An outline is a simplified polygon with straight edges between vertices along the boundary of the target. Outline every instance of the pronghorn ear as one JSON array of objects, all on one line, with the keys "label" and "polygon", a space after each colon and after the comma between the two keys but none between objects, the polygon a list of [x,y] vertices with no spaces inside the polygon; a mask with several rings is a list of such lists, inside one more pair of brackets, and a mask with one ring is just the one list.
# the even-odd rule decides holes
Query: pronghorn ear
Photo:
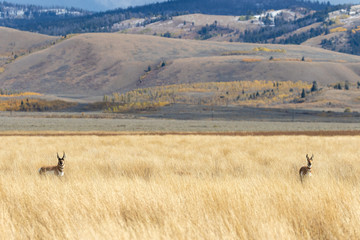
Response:
[{"label": "pronghorn ear", "polygon": [[306,158],[309,159],[308,154],[306,154]]},{"label": "pronghorn ear", "polygon": [[65,152],[63,152],[63,159],[65,159],[65,156],[66,158]]},{"label": "pronghorn ear", "polygon": [[311,160],[312,160],[314,156],[312,153]]},{"label": "pronghorn ear", "polygon": [[59,155],[58,154],[57,152],[57,158],[60,159]]}]

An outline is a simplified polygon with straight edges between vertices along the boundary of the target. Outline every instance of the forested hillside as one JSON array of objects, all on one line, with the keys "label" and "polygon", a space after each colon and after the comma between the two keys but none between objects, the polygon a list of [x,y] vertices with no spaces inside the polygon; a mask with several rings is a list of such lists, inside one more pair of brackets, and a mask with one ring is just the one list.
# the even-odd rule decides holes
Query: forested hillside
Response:
[{"label": "forested hillside", "polygon": [[[65,36],[73,33],[110,32],[123,31],[129,33],[156,35],[165,37],[194,39],[201,40],[261,43],[294,44],[301,44],[316,37],[325,36],[313,46],[321,47],[331,50],[359,55],[358,45],[359,39],[357,19],[360,15],[360,10],[349,5],[340,5],[334,6],[327,2],[296,0],[224,0],[220,1],[214,0],[168,0],[170,1],[123,9],[116,9],[104,12],[90,12],[72,8],[70,9],[58,7],[50,8],[44,8],[40,6],[14,4],[6,2],[0,2],[0,26],[57,36]],[[180,20],[176,16],[194,14],[196,13],[215,16],[213,22],[199,24],[191,17]],[[231,24],[219,21],[220,15],[237,18],[235,23]],[[172,23],[174,27],[165,29],[165,25],[169,27]],[[333,34],[341,30],[342,34]],[[159,26],[153,26],[158,21]]]},{"label": "forested hillside", "polygon": [[[105,12],[93,13],[72,9],[64,10],[62,14],[58,12],[54,11],[45,10],[41,7],[12,4],[5,2],[0,3],[0,26],[12,27],[17,29],[42,33],[52,35],[65,35],[71,33],[96,32],[111,32],[113,25],[122,21],[133,18],[150,18],[146,23],[163,20],[173,16],[188,13],[196,13],[226,15],[246,15],[259,13],[266,10],[273,9],[279,9],[299,7],[304,7],[313,10],[320,10],[324,9],[330,5],[329,3],[323,3],[300,0],[289,0],[285,1],[281,0],[225,0],[221,1],[211,0],[174,0],[169,2],[157,3],[124,9],[118,9]],[[9,17],[6,13],[6,8],[12,8],[19,12],[23,12],[22,17]]]}]

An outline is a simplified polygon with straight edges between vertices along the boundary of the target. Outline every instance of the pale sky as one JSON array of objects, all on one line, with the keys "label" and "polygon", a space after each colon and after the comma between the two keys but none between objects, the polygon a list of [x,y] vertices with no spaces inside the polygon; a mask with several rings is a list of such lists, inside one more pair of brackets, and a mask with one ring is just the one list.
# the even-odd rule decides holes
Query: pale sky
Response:
[{"label": "pale sky", "polygon": [[[6,2],[25,4],[32,4],[44,6],[53,6],[74,7],[94,11],[101,11],[113,9],[118,8],[126,8],[130,6],[142,5],[150,3],[167,1],[165,0],[6,0]],[[359,3],[360,0],[329,0],[332,4],[347,3]],[[327,0],[324,1],[327,2]]]}]

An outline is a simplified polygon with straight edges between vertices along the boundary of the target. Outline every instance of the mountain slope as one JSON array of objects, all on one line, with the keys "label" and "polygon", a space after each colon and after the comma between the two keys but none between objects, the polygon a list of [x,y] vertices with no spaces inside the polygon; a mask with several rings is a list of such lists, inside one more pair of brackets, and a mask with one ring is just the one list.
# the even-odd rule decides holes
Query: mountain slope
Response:
[{"label": "mountain slope", "polygon": [[[325,50],[303,46],[285,45],[264,45],[237,43],[208,42],[200,41],[171,39],[149,36],[106,33],[108,34],[85,34],[76,36],[45,49],[20,58],[7,66],[5,72],[0,73],[0,88],[27,91],[32,91],[76,98],[83,96],[88,99],[117,91],[122,92],[140,87],[181,83],[209,81],[264,80],[278,81],[285,80],[315,82],[326,84],[347,80],[351,82],[359,81],[360,72],[356,63],[360,62],[360,57],[351,55],[336,53]],[[299,61],[304,56],[307,62]],[[271,56],[276,61],[268,61]],[[158,67],[163,61],[165,66]]]}]

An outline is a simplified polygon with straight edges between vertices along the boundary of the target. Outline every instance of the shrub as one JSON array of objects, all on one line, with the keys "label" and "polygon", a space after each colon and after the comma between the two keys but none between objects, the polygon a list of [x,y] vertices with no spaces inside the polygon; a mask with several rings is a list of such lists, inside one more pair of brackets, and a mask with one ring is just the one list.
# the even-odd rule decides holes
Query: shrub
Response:
[{"label": "shrub", "polygon": [[350,86],[349,88],[349,82],[346,81],[344,86],[345,90],[349,90]]},{"label": "shrub", "polygon": [[311,92],[318,91],[318,86],[316,81],[313,81],[313,86],[312,84]]},{"label": "shrub", "polygon": [[352,111],[350,107],[346,107],[348,108],[345,108],[344,113],[351,113]]},{"label": "shrub", "polygon": [[341,84],[339,83],[334,85],[334,89],[336,89],[341,90],[342,88]]},{"label": "shrub", "polygon": [[171,36],[172,36],[170,32],[167,32],[163,34],[163,37],[171,38]]},{"label": "shrub", "polygon": [[301,94],[301,98],[305,98],[306,96],[306,94],[305,89],[303,89]]}]

